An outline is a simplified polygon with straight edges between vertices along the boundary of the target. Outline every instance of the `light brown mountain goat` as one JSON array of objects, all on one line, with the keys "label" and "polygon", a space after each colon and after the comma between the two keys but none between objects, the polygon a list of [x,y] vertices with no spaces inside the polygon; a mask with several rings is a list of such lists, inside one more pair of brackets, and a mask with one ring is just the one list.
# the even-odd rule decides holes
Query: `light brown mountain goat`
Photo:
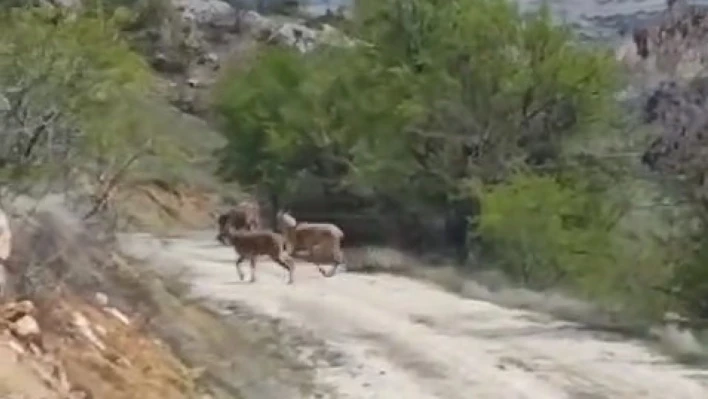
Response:
[{"label": "light brown mountain goat", "polygon": [[293,260],[287,252],[285,240],[283,236],[275,232],[268,230],[237,230],[232,227],[227,225],[223,228],[221,222],[223,214],[220,218],[220,225],[217,240],[227,245],[231,245],[237,253],[238,257],[236,261],[236,266],[240,279],[244,281],[244,274],[240,266],[243,261],[247,259],[250,261],[251,273],[250,283],[256,282],[256,258],[264,254],[288,271],[288,284],[294,283],[294,273],[295,265]]},{"label": "light brown mountain goat", "polygon": [[[288,245],[288,252],[294,257],[309,261],[315,264],[322,275],[329,278],[335,274],[339,266],[344,264],[344,257],[341,248],[341,242],[344,238],[344,234],[340,228],[333,224],[329,223],[315,223],[299,222],[287,212],[279,211],[277,215],[278,227],[285,237]],[[331,264],[334,266],[329,273],[325,272],[320,264]]]}]

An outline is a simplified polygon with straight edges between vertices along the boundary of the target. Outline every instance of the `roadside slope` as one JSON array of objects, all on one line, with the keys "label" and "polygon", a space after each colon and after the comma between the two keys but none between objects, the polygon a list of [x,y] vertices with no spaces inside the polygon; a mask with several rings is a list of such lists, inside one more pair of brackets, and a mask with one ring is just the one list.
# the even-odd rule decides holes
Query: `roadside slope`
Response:
[{"label": "roadside slope", "polygon": [[575,324],[562,322],[541,314],[504,308],[484,302],[460,298],[430,285],[398,276],[341,274],[325,281],[310,264],[299,265],[294,286],[285,286],[285,272],[268,262],[259,262],[257,283],[252,285],[239,282],[233,264],[235,257],[233,251],[216,243],[211,232],[201,232],[186,237],[159,241],[147,235],[125,235],[122,241],[124,249],[136,256],[150,259],[157,268],[171,274],[184,267],[192,284],[192,293],[226,313],[239,313],[244,317],[270,318],[283,325],[281,338],[303,359],[313,365],[321,389],[317,397],[360,398],[529,398],[655,398],[696,399],[708,397],[708,372],[687,368],[653,352],[640,342],[625,340],[613,335],[588,331]]}]

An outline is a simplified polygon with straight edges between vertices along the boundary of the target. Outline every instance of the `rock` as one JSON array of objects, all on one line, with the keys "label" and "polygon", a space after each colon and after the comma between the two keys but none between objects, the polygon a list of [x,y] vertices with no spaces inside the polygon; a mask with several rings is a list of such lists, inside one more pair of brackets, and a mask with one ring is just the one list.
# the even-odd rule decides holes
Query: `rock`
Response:
[{"label": "rock", "polygon": [[35,312],[35,308],[32,302],[25,300],[23,301],[10,303],[3,305],[0,309],[0,319],[8,322],[12,323],[27,315],[33,315]]},{"label": "rock", "polygon": [[73,388],[73,389],[70,393],[70,399],[92,399],[93,395],[87,389],[81,388]]},{"label": "rock", "polygon": [[707,41],[708,37],[708,6],[689,5],[684,1],[674,1],[659,15],[654,19],[636,27],[632,34],[633,49],[635,54],[631,56],[624,48],[620,56],[624,63],[634,67],[641,64],[645,70],[664,74],[683,79],[689,79],[704,73],[708,51]]},{"label": "rock", "polygon": [[108,306],[109,302],[109,298],[106,294],[101,292],[97,292],[94,299],[99,306],[104,307]]},{"label": "rock", "polygon": [[306,52],[310,51],[320,44],[326,44],[338,46],[352,46],[358,43],[349,38],[340,31],[330,25],[326,24],[322,24],[322,30],[317,30],[300,23],[290,22],[278,23],[253,11],[244,12],[240,17],[240,23],[243,28],[252,35],[257,38],[269,42],[296,48],[302,52]]},{"label": "rock", "polygon": [[708,109],[708,78],[697,78],[687,84],[672,82],[663,82],[647,98],[643,108],[645,122],[651,123],[656,122],[661,128],[663,132],[655,139],[642,157],[642,162],[654,170],[665,172],[677,173],[689,177],[695,177],[702,173],[706,165],[704,153],[708,147],[708,119],[705,114]]},{"label": "rock", "polygon": [[151,64],[154,69],[159,72],[168,73],[172,73],[176,74],[183,73],[187,70],[187,66],[185,62],[174,57],[168,57],[165,53],[159,52],[153,56],[151,60]]},{"label": "rock", "polygon": [[8,345],[18,356],[23,355],[27,353],[25,349],[18,342],[13,339],[9,340],[8,341]]},{"label": "rock", "polygon": [[355,45],[358,43],[356,41],[346,36],[344,33],[328,24],[324,24],[318,38],[320,42],[335,46],[350,47]]},{"label": "rock", "polygon": [[277,28],[277,23],[268,18],[265,17],[254,11],[249,11],[242,13],[239,17],[239,23],[242,28],[255,37],[268,36]]},{"label": "rock", "polygon": [[103,351],[106,349],[106,345],[98,338],[94,332],[88,319],[84,315],[79,312],[74,311],[73,314],[73,323],[78,329],[81,334],[94,345],[98,348]]},{"label": "rock", "polygon": [[237,12],[229,3],[219,0],[173,0],[174,5],[182,12],[183,19],[194,21],[199,25],[220,28],[229,28],[235,26],[237,21]]},{"label": "rock", "polygon": [[204,54],[200,56],[199,61],[200,64],[219,64],[219,56],[214,53],[210,52]]},{"label": "rock", "polygon": [[275,41],[280,44],[296,48],[303,53],[310,51],[315,47],[318,36],[317,32],[303,25],[287,22],[282,25],[273,33],[269,39],[269,41]]},{"label": "rock", "polygon": [[11,110],[12,108],[10,103],[6,96],[0,93],[0,112],[6,112]]},{"label": "rock", "polygon": [[11,324],[11,328],[14,333],[19,337],[24,338],[42,334],[38,324],[32,316],[26,315]]},{"label": "rock", "polygon": [[106,329],[106,328],[101,325],[95,325],[94,327],[95,329],[98,333],[99,334],[104,337],[106,336],[108,332]]},{"label": "rock", "polygon": [[677,325],[683,323],[687,323],[688,319],[674,312],[665,312],[664,315],[664,323],[668,325],[669,324],[673,324]]},{"label": "rock", "polygon": [[126,325],[130,324],[130,319],[117,309],[115,308],[107,308],[106,311],[112,315],[120,321]]},{"label": "rock", "polygon": [[80,0],[51,0],[50,3],[55,6],[60,8],[71,9],[78,9],[82,7],[82,1]]}]

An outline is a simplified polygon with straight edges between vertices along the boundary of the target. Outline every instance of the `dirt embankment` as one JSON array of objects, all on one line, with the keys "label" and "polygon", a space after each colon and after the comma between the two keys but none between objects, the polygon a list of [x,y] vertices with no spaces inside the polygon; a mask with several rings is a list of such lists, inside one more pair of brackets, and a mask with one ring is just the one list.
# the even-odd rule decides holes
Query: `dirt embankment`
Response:
[{"label": "dirt embankment", "polygon": [[68,293],[63,293],[43,302],[35,307],[30,301],[6,303],[0,309],[3,334],[0,338],[0,396],[32,399],[63,398],[149,399],[166,398],[174,399],[195,397],[195,388],[190,371],[175,358],[167,347],[145,334],[135,322],[115,309],[98,303],[94,304]]},{"label": "dirt embankment", "polygon": [[[228,328],[204,308],[183,302],[175,295],[178,285],[162,281],[138,263],[119,254],[111,234],[102,223],[87,224],[80,220],[81,212],[71,211],[62,197],[45,199],[41,204],[32,203],[31,212],[18,204],[13,209],[19,216],[12,217],[13,249],[8,264],[8,294],[0,303],[0,397],[40,399],[69,398],[133,399],[168,398],[239,398],[239,392],[210,387],[218,384],[194,360],[200,355],[208,360],[215,353],[223,353],[228,343]],[[182,200],[172,203],[161,197],[168,207],[190,211],[172,222],[177,223],[192,216],[195,223],[204,221],[186,203],[191,204],[188,193],[179,193]],[[150,214],[144,206],[140,211]]]}]

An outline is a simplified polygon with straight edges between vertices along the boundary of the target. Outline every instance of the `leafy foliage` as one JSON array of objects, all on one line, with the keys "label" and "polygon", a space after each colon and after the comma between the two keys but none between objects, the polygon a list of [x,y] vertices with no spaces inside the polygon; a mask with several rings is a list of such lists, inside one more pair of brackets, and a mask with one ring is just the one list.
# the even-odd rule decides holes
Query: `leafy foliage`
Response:
[{"label": "leafy foliage", "polygon": [[505,183],[485,188],[482,196],[481,235],[492,251],[497,263],[511,276],[517,278],[526,285],[541,289],[562,287],[571,290],[575,295],[582,296],[612,307],[621,306],[643,316],[657,317],[671,305],[671,299],[657,291],[675,275],[674,265],[687,252],[675,253],[667,252],[668,245],[680,245],[682,241],[668,236],[664,247],[657,246],[658,241],[649,234],[638,235],[620,228],[620,220],[624,218],[628,211],[624,204],[613,201],[605,192],[597,192],[578,175],[565,174],[562,178],[524,174],[518,174]]},{"label": "leafy foliage", "polygon": [[[326,163],[343,173],[334,173],[321,166],[317,173],[327,178],[357,177],[361,183],[408,197],[411,189],[445,203],[448,193],[457,192],[461,181],[473,176],[487,180],[497,179],[540,152],[533,146],[545,146],[544,151],[558,151],[561,137],[586,130],[598,117],[613,87],[612,64],[607,56],[572,46],[569,31],[552,26],[547,9],[531,17],[523,17],[510,3],[484,0],[468,0],[456,2],[386,0],[381,2],[357,1],[356,18],[351,33],[364,39],[369,44],[356,49],[326,49],[310,56],[266,55],[243,77],[229,76],[225,79],[231,98],[221,97],[221,112],[229,122],[230,154],[239,153],[235,130],[251,148],[260,148],[269,155],[254,150],[239,159],[247,164],[271,170],[256,173],[278,181],[277,186],[283,187],[282,179],[273,175],[296,176],[301,171],[317,168],[293,163],[295,158]],[[245,170],[234,157],[223,162],[223,170]],[[248,156],[282,162],[276,171]],[[254,174],[246,178],[255,183]]]},{"label": "leafy foliage", "polygon": [[[552,161],[558,156],[563,140],[578,133],[591,131],[596,123],[605,117],[615,83],[614,63],[609,55],[575,45],[570,30],[553,25],[548,8],[543,7],[537,12],[523,17],[512,2],[485,0],[468,0],[456,2],[390,0],[377,2],[362,0],[357,3],[358,25],[366,40],[378,47],[383,62],[394,65],[403,64],[416,71],[430,115],[421,129],[419,140],[435,150],[425,155],[431,159],[422,169],[436,168],[438,176],[457,177],[477,176],[485,180],[498,180],[511,170],[529,162],[536,164]],[[454,179],[449,183],[454,186],[459,183]]]},{"label": "leafy foliage", "polygon": [[0,87],[10,101],[11,109],[2,114],[2,150],[0,150],[5,184],[41,178],[51,180],[73,174],[80,170],[107,172],[142,148],[164,148],[164,154],[172,150],[165,137],[160,137],[155,133],[156,121],[147,115],[145,103],[150,96],[151,78],[148,67],[137,54],[133,53],[119,35],[113,20],[84,15],[66,19],[58,9],[30,8],[4,11],[0,16]]},{"label": "leafy foliage", "polygon": [[[350,177],[379,176],[405,161],[408,156],[401,131],[417,110],[405,100],[410,91],[405,77],[395,70],[382,68],[368,55],[357,50],[324,49],[321,53],[306,57],[284,49],[275,48],[264,51],[252,68],[228,75],[218,101],[218,108],[225,122],[224,131],[229,142],[221,153],[222,174],[229,179],[238,179],[249,184],[257,184],[283,195],[297,186],[297,177],[308,174],[344,185]],[[396,163],[384,163],[389,159],[397,159]]]},{"label": "leafy foliage", "polygon": [[480,231],[484,238],[492,241],[502,257],[507,268],[518,268],[510,271],[512,275],[523,277],[525,283],[545,287],[572,276],[576,277],[597,271],[596,266],[603,264],[614,264],[614,241],[611,233],[614,223],[613,212],[580,188],[561,184],[553,177],[526,175],[516,175],[506,183],[487,188],[482,196],[482,210]]}]

